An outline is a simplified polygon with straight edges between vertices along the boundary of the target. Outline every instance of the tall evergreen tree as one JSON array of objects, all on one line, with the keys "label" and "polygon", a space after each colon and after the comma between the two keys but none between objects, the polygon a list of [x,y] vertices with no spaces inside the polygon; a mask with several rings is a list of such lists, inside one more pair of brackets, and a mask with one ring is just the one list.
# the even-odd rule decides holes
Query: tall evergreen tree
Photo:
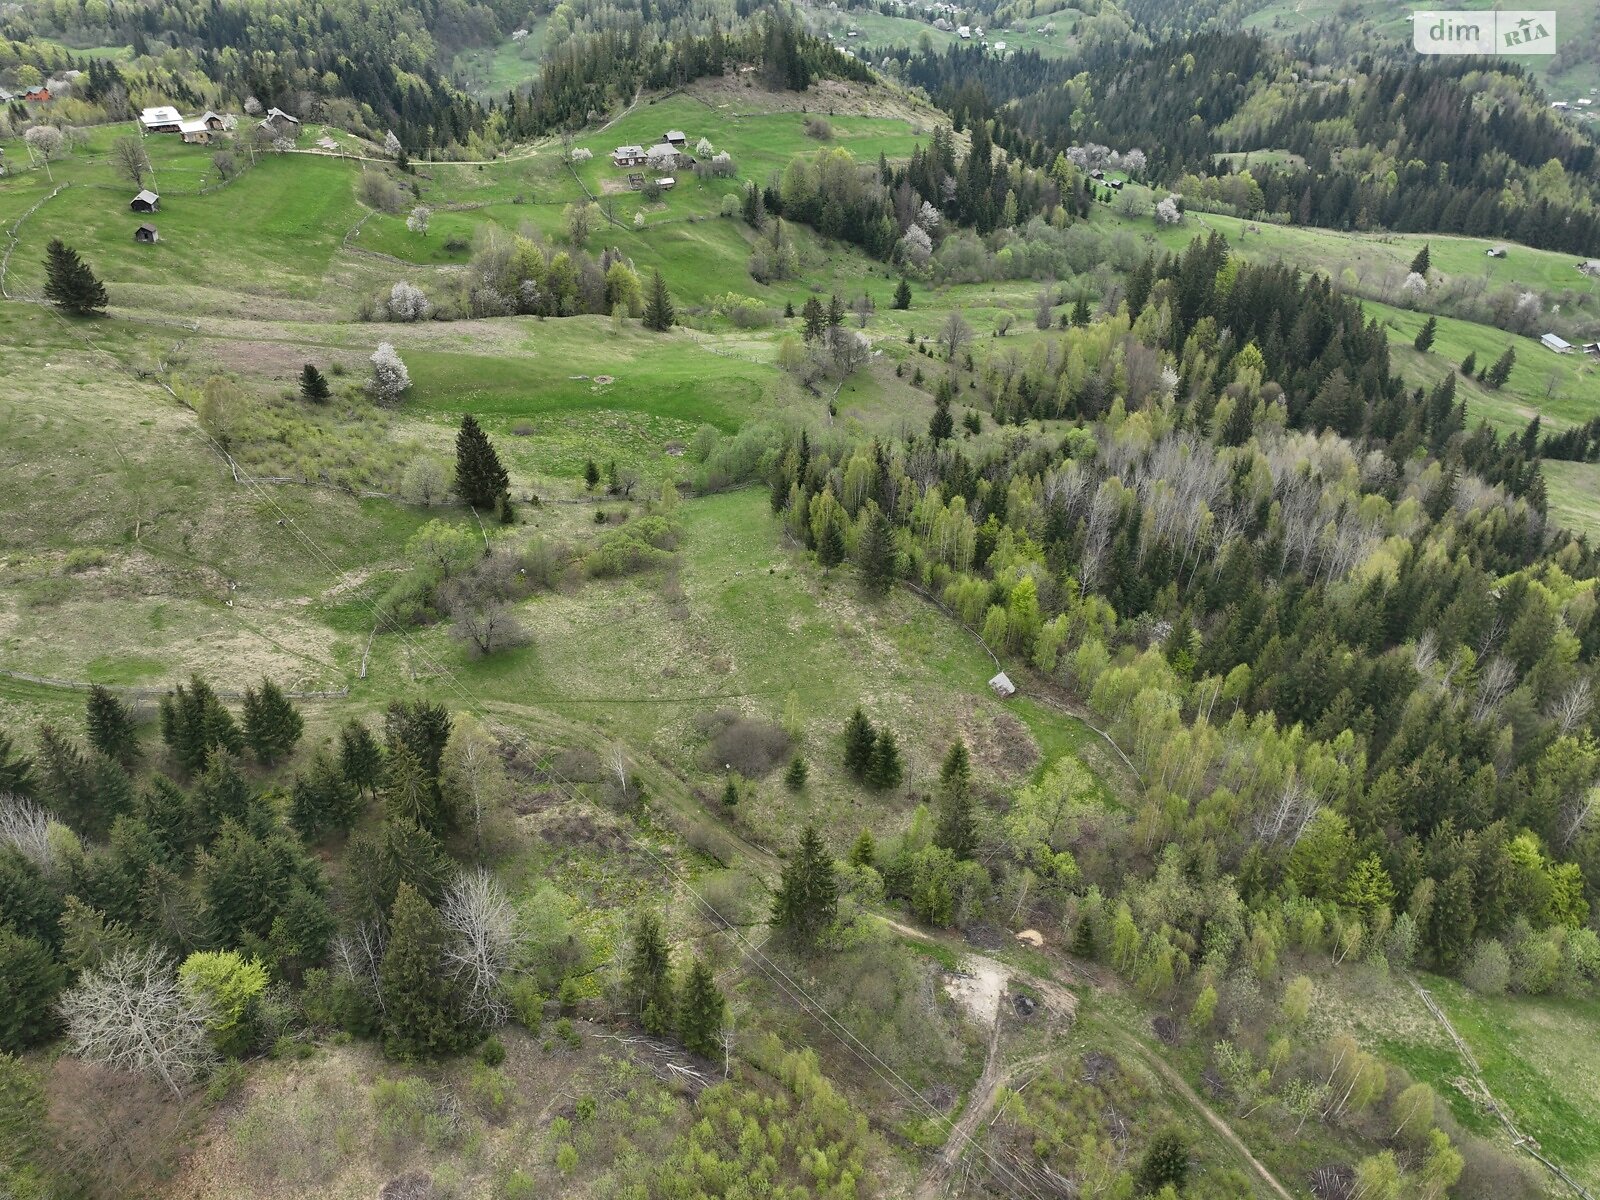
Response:
[{"label": "tall evergreen tree", "polygon": [[385,811],[392,817],[409,820],[434,833],[439,833],[441,824],[435,797],[435,787],[418,757],[408,743],[400,742],[392,747],[387,757],[382,784]]},{"label": "tall evergreen tree", "polygon": [[662,1035],[671,1031],[674,1013],[674,999],[671,975],[671,954],[659,920],[654,913],[646,911],[640,913],[634,925],[626,970],[626,999],[643,1027],[650,1032]]},{"label": "tall evergreen tree", "polygon": [[359,803],[356,787],[345,777],[326,749],[318,749],[308,771],[296,776],[290,793],[290,820],[297,832],[308,842],[313,842],[331,830],[347,830],[357,814]]},{"label": "tall evergreen tree", "polygon": [[897,284],[893,300],[893,307],[898,310],[907,310],[911,307],[912,293],[908,280],[902,277]]},{"label": "tall evergreen tree", "polygon": [[370,729],[359,720],[352,718],[341,730],[339,736],[339,754],[340,768],[346,780],[366,795],[373,795],[381,776],[383,764],[382,750]]},{"label": "tall evergreen tree", "polygon": [[675,309],[665,281],[659,270],[655,270],[652,275],[649,293],[647,297],[643,320],[645,327],[655,332],[667,332],[675,323]]},{"label": "tall evergreen tree", "polygon": [[53,304],[74,315],[88,315],[103,312],[109,301],[105,288],[75,249],[67,246],[59,239],[52,239],[47,246],[45,295]]},{"label": "tall evergreen tree", "polygon": [[9,735],[0,730],[0,792],[26,797],[33,796],[35,779],[32,759],[15,747]]},{"label": "tall evergreen tree", "polygon": [[1087,298],[1081,295],[1077,299],[1071,312],[1071,322],[1075,327],[1088,327],[1092,315]]},{"label": "tall evergreen tree", "polygon": [[474,509],[498,510],[509,489],[509,477],[488,437],[471,414],[464,414],[456,441],[456,491]]},{"label": "tall evergreen tree", "polygon": [[461,1048],[465,1028],[459,998],[443,958],[448,932],[434,907],[409,884],[401,883],[396,894],[387,945],[381,968],[384,1050],[391,1057],[408,1060],[444,1055]]},{"label": "tall evergreen tree", "polygon": [[803,340],[809,343],[823,337],[826,327],[825,311],[816,296],[809,296],[802,308],[803,328],[802,332]]},{"label": "tall evergreen tree", "polygon": [[1431,266],[1430,244],[1425,242],[1423,246],[1414,257],[1410,266],[1410,271],[1423,276],[1427,275]]},{"label": "tall evergreen tree", "polygon": [[1461,363],[1459,369],[1461,375],[1467,377],[1473,376],[1476,370],[1476,356],[1475,351],[1469,351],[1468,355]]},{"label": "tall evergreen tree", "polygon": [[803,946],[814,947],[822,934],[832,927],[837,917],[838,888],[834,864],[814,826],[807,825],[804,830],[799,845],[783,866],[780,885],[774,901],[772,923]]},{"label": "tall evergreen tree", "polygon": [[303,719],[288,698],[274,682],[264,678],[259,689],[247,686],[243,703],[244,738],[261,764],[270,765],[292,752],[303,731]]},{"label": "tall evergreen tree", "polygon": [[303,400],[312,404],[324,404],[331,398],[331,388],[326,379],[314,364],[307,362],[303,367],[300,378],[300,393]]},{"label": "tall evergreen tree", "polygon": [[719,1049],[726,1009],[725,999],[717,987],[713,972],[703,959],[696,959],[681,988],[678,1011],[678,1036],[683,1045],[693,1053],[709,1058]]},{"label": "tall evergreen tree", "polygon": [[1488,370],[1485,380],[1489,387],[1498,390],[1506,383],[1516,360],[1514,347],[1509,346]]},{"label": "tall evergreen tree", "polygon": [[[55,1012],[55,1002],[66,981],[65,973],[46,944],[36,939],[19,933],[8,924],[0,922],[0,994],[6,998],[0,1005],[0,1052],[19,1053],[48,1039],[60,1024]],[[5,1129],[4,1118],[0,1118],[0,1130]]]},{"label": "tall evergreen tree", "polygon": [[840,520],[829,520],[824,523],[817,547],[818,561],[825,570],[830,570],[844,560],[847,548]]},{"label": "tall evergreen tree", "polygon": [[857,706],[846,725],[844,764],[847,770],[858,780],[864,780],[871,766],[873,753],[877,738],[877,731],[862,709]]},{"label": "tall evergreen tree", "polygon": [[873,596],[884,596],[893,587],[896,571],[896,549],[894,531],[888,519],[875,504],[871,504],[858,549],[858,558],[865,588]]},{"label": "tall evergreen tree", "polygon": [[970,858],[978,843],[976,816],[971,792],[970,761],[964,740],[957,738],[948,751],[941,767],[939,789],[939,814],[934,836],[935,845],[951,850],[958,858]]},{"label": "tall evergreen tree", "polygon": [[187,686],[180,684],[163,698],[160,705],[160,719],[162,738],[176,760],[192,775],[203,771],[213,751],[219,748],[233,754],[242,752],[244,742],[232,715],[205,681],[196,674]]},{"label": "tall evergreen tree", "polygon": [[93,684],[90,689],[86,705],[86,725],[89,742],[101,753],[125,766],[130,766],[140,757],[133,711],[105,687]]},{"label": "tall evergreen tree", "polygon": [[1436,316],[1430,315],[1425,322],[1414,339],[1414,348],[1423,352],[1429,351],[1434,342],[1438,324]]},{"label": "tall evergreen tree", "polygon": [[954,422],[951,410],[950,388],[947,380],[941,380],[939,390],[936,396],[934,412],[930,420],[929,431],[930,440],[936,445],[950,438],[954,429]]},{"label": "tall evergreen tree", "polygon": [[884,791],[893,789],[901,783],[903,775],[903,767],[896,739],[892,730],[886,727],[879,731],[873,750],[871,763],[868,769],[866,781],[873,790]]},{"label": "tall evergreen tree", "polygon": [[786,786],[790,791],[798,793],[804,789],[808,776],[808,768],[805,760],[801,755],[795,754],[785,772],[784,781]]}]

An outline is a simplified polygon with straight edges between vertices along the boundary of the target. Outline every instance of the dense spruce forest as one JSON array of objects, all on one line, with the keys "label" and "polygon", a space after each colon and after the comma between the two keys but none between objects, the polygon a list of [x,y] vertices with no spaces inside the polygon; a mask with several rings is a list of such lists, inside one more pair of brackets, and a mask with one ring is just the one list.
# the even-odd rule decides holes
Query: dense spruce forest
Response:
[{"label": "dense spruce forest", "polygon": [[[1393,372],[1384,334],[1322,279],[1238,262],[1215,237],[1136,271],[1124,313],[1021,356],[992,357],[973,382],[999,421],[1073,417],[1082,429],[1059,439],[1015,435],[1004,450],[974,459],[950,438],[948,379],[928,437],[851,447],[790,441],[771,473],[772,506],[808,546],[847,545],[869,578],[900,572],[930,589],[991,645],[1069,683],[1108,724],[1144,779],[1147,800],[1123,821],[1049,786],[1018,799],[997,836],[1016,862],[1046,875],[1055,903],[1088,924],[1082,938],[1157,996],[1198,969],[1214,980],[1292,945],[1453,971],[1490,938],[1508,946],[1523,989],[1537,991],[1600,972],[1600,948],[1587,916],[1600,897],[1600,824],[1595,821],[1595,688],[1600,648],[1595,551],[1546,524],[1527,470],[1497,488],[1467,471],[1468,438],[1449,378],[1429,395],[1406,389]],[[881,864],[889,894],[916,895],[919,864],[887,855]]]},{"label": "dense spruce forest", "polygon": [[1252,34],[1206,32],[1141,48],[1089,51],[1074,58],[1047,60],[1031,50],[1000,60],[973,46],[897,54],[905,77],[923,87],[959,119],[993,109],[995,143],[1021,160],[1042,167],[1069,146],[1091,143],[1146,150],[1151,176],[1203,203],[1219,170],[1215,156],[1256,146],[1288,151],[1303,161],[1292,165],[1248,166],[1242,201],[1228,206],[1243,215],[1339,229],[1454,233],[1510,239],[1585,256],[1600,244],[1600,182],[1593,143],[1552,115],[1522,66],[1473,60],[1426,60],[1389,66],[1365,57],[1336,69],[1314,68]]}]

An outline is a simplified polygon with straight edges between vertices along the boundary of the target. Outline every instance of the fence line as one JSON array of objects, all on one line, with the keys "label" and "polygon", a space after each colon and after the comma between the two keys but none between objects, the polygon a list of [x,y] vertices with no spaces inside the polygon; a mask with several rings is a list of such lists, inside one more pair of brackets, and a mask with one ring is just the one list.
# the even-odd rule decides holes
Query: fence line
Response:
[{"label": "fence line", "polygon": [[[0,669],[0,676],[41,686],[78,691],[87,691],[95,685],[87,682],[48,677],[10,669]],[[171,687],[142,687],[130,685],[102,685],[108,690],[140,699],[157,699],[170,693]],[[286,690],[285,695],[294,699],[339,699],[349,696],[349,686],[337,689],[325,690]],[[244,699],[244,692],[213,688],[214,693],[221,699],[240,700]]]},{"label": "fence line", "polygon": [[47,202],[52,199],[62,191],[71,186],[71,181],[56,186],[47,196],[31,207],[14,222],[8,235],[8,244],[4,254],[0,259],[0,295],[7,299],[14,299],[6,285],[6,278],[10,259],[19,242],[20,229],[25,221]]},{"label": "fence line", "polygon": [[1413,978],[1412,984],[1424,1003],[1452,1040],[1484,1099],[1512,1139],[1513,1146],[1522,1149],[1536,1159],[1584,1200],[1595,1200],[1591,1192],[1573,1178],[1559,1165],[1545,1156],[1531,1136],[1521,1132],[1488,1087],[1474,1054],[1430,992]]}]

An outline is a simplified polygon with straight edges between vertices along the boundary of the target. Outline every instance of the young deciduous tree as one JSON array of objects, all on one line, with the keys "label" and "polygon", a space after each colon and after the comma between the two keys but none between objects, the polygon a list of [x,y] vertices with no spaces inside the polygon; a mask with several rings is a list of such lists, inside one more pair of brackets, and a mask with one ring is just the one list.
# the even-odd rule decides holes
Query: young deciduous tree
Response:
[{"label": "young deciduous tree", "polygon": [[162,950],[119,953],[98,969],[88,972],[60,1001],[60,1012],[66,1024],[68,1044],[74,1054],[96,1064],[155,1077],[178,1097],[214,1058],[206,1026],[211,1014],[180,985],[171,960]]},{"label": "young deciduous tree", "polygon": [[973,331],[965,319],[960,309],[953,309],[937,334],[937,343],[945,349],[947,360],[953,361],[972,339]]},{"label": "young deciduous tree", "polygon": [[390,406],[397,405],[411,385],[409,373],[404,363],[391,343],[381,342],[371,357],[372,374],[368,387],[379,405]]},{"label": "young deciduous tree", "polygon": [[104,286],[76,251],[57,238],[50,241],[47,247],[45,295],[56,306],[73,315],[89,315],[103,312],[109,301]]},{"label": "young deciduous tree", "polygon": [[149,174],[151,167],[141,139],[135,136],[125,136],[115,140],[112,145],[111,156],[113,169],[120,175],[125,178],[137,189],[142,188],[144,178]]},{"label": "young deciduous tree", "polygon": [[831,928],[837,918],[838,888],[834,864],[814,826],[807,825],[797,848],[784,864],[780,886],[774,900],[771,922],[802,946],[814,947],[824,932]]},{"label": "young deciduous tree", "polygon": [[202,951],[190,955],[178,970],[179,981],[193,1002],[208,1014],[208,1028],[217,1051],[225,1057],[238,1057],[250,1051],[259,1032],[258,1016],[260,1000],[268,985],[268,974],[261,964],[234,951]]}]

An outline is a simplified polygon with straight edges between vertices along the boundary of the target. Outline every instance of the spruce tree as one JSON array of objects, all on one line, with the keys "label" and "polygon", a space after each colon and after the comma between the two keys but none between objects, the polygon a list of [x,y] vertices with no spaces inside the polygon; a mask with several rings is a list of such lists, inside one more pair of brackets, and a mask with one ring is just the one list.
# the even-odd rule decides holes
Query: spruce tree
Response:
[{"label": "spruce tree", "polygon": [[66,981],[66,974],[44,942],[17,932],[10,924],[0,922],[0,983],[6,999],[0,1005],[0,1052],[20,1053],[50,1038],[60,1025],[55,1009],[56,1000]]},{"label": "spruce tree", "polygon": [[871,766],[873,753],[877,738],[877,731],[862,709],[857,707],[848,721],[845,732],[845,747],[844,766],[857,780],[864,780]]},{"label": "spruce tree", "polygon": [[383,765],[382,750],[368,726],[353,718],[339,732],[339,756],[340,768],[346,780],[366,795],[372,795],[381,776]]},{"label": "spruce tree", "polygon": [[826,312],[826,324],[829,329],[835,329],[841,327],[843,323],[845,310],[842,302],[838,294],[832,294]]},{"label": "spruce tree", "polygon": [[795,312],[792,300],[786,302],[784,314],[784,319],[793,319],[795,316]]},{"label": "spruce tree", "polygon": [[178,762],[192,775],[203,771],[213,751],[219,748],[233,754],[239,754],[244,748],[244,741],[232,716],[207,683],[196,674],[187,686],[180,684],[163,698],[160,705],[162,739]]},{"label": "spruce tree", "polygon": [[15,748],[11,738],[4,731],[0,731],[0,792],[26,797],[33,796],[35,779],[32,759]]},{"label": "spruce tree", "polygon": [[382,783],[384,807],[390,817],[412,821],[432,833],[440,832],[441,823],[433,781],[429,777],[423,764],[409,744],[400,742],[392,746],[387,757]]},{"label": "spruce tree", "polygon": [[804,789],[808,776],[808,769],[805,759],[797,753],[792,759],[785,773],[784,778],[785,785],[791,791],[797,793]]},{"label": "spruce tree", "polygon": [[132,710],[107,689],[99,685],[92,685],[88,696],[86,718],[87,733],[90,743],[101,753],[125,766],[131,766],[139,757],[136,727]]},{"label": "spruce tree", "polygon": [[1430,315],[1425,322],[1414,339],[1414,346],[1418,351],[1427,352],[1431,347],[1435,339],[1438,323],[1435,316]]},{"label": "spruce tree", "polygon": [[864,829],[852,847],[848,859],[851,865],[858,867],[873,867],[876,860],[876,845],[875,840],[870,830]]},{"label": "spruce tree", "polygon": [[672,300],[666,284],[659,270],[654,270],[645,308],[643,321],[646,328],[658,332],[666,332],[675,324],[675,312]]},{"label": "spruce tree", "polygon": [[886,726],[879,733],[874,747],[866,781],[871,788],[878,791],[891,790],[899,785],[903,776],[903,768],[895,734]]},{"label": "spruce tree", "polygon": [[108,302],[106,290],[77,252],[59,239],[52,239],[47,246],[45,296],[55,305],[73,315],[89,315],[103,312]]},{"label": "spruce tree", "polygon": [[1470,351],[1466,358],[1461,362],[1459,369],[1460,374],[1465,377],[1470,377],[1474,375],[1476,368],[1476,358],[1475,351]]},{"label": "spruce tree", "polygon": [[322,748],[317,751],[307,772],[297,776],[292,786],[290,801],[290,820],[297,832],[309,843],[332,830],[348,830],[359,810],[358,794],[355,786],[343,773],[326,749]]},{"label": "spruce tree", "polygon": [[291,702],[276,684],[264,677],[259,690],[247,686],[243,704],[244,737],[257,759],[265,765],[270,765],[293,750],[303,732],[303,720]]},{"label": "spruce tree", "polygon": [[1516,360],[1514,347],[1508,346],[1504,352],[1488,370],[1485,380],[1489,387],[1498,390],[1506,383]]},{"label": "spruce tree", "polygon": [[737,805],[739,801],[739,790],[734,776],[731,773],[727,776],[721,798],[724,805],[731,808]]},{"label": "spruce tree", "polygon": [[1170,1185],[1176,1194],[1181,1192],[1187,1175],[1190,1151],[1189,1138],[1182,1128],[1174,1126],[1157,1132],[1148,1145],[1137,1170],[1136,1185],[1139,1194],[1154,1195]]},{"label": "spruce tree", "polygon": [[893,530],[888,518],[872,503],[860,540],[858,556],[864,587],[869,594],[880,597],[887,594],[893,586],[896,572],[896,548]]},{"label": "spruce tree", "polygon": [[933,842],[938,846],[950,850],[960,859],[970,858],[978,843],[976,817],[971,792],[970,764],[968,752],[963,740],[958,738],[951,746],[942,764],[939,787],[939,814]]},{"label": "spruce tree", "polygon": [[1414,257],[1410,266],[1410,271],[1423,276],[1427,275],[1431,266],[1431,257],[1429,244],[1425,242],[1423,246]]},{"label": "spruce tree", "polygon": [[1080,327],[1086,327],[1090,324],[1091,312],[1087,298],[1080,295],[1074,304],[1071,314],[1071,321],[1074,326]]},{"label": "spruce tree", "polygon": [[625,979],[626,1000],[644,1028],[651,1033],[662,1034],[670,1032],[674,1013],[674,1000],[671,976],[671,955],[659,920],[653,912],[640,912],[633,928]]},{"label": "spruce tree", "polygon": [[300,379],[300,393],[303,400],[312,404],[324,404],[331,398],[331,388],[326,379],[313,363],[304,364]]},{"label": "spruce tree", "polygon": [[803,327],[803,340],[809,343],[816,340],[822,336],[826,327],[825,313],[820,302],[815,296],[810,296],[802,307]]},{"label": "spruce tree", "polygon": [[954,430],[954,421],[951,411],[949,390],[947,381],[941,381],[941,385],[935,400],[935,410],[930,420],[929,431],[930,440],[936,445],[951,437]]},{"label": "spruce tree", "polygon": [[701,959],[696,959],[681,988],[678,1011],[678,1036],[683,1045],[693,1053],[706,1057],[712,1056],[720,1048],[726,1003],[716,984],[712,969]]},{"label": "spruce tree", "polygon": [[1223,430],[1222,442],[1228,446],[1243,446],[1253,434],[1253,414],[1251,401],[1248,394],[1237,398]]},{"label": "spruce tree", "polygon": [[489,439],[471,414],[465,414],[462,420],[456,441],[456,489],[466,503],[475,509],[496,510],[509,490],[509,477]]},{"label": "spruce tree", "polygon": [[912,292],[908,281],[902,277],[897,284],[893,300],[893,307],[898,310],[908,310],[911,306]]},{"label": "spruce tree", "polygon": [[448,934],[435,908],[408,883],[400,883],[394,902],[388,941],[381,968],[384,1050],[390,1057],[408,1060],[444,1055],[461,1048],[464,1026],[457,992],[442,959]]},{"label": "spruce tree", "polygon": [[600,472],[598,466],[593,459],[588,459],[585,464],[584,475],[586,490],[593,492],[600,482]]},{"label": "spruce tree", "polygon": [[814,826],[807,825],[803,832],[799,845],[783,866],[780,887],[774,900],[772,923],[803,946],[814,947],[821,935],[833,925],[837,917],[838,889],[834,864]]},{"label": "spruce tree", "polygon": [[817,547],[818,560],[825,570],[830,570],[844,560],[847,549],[840,520],[827,520],[824,525]]}]

